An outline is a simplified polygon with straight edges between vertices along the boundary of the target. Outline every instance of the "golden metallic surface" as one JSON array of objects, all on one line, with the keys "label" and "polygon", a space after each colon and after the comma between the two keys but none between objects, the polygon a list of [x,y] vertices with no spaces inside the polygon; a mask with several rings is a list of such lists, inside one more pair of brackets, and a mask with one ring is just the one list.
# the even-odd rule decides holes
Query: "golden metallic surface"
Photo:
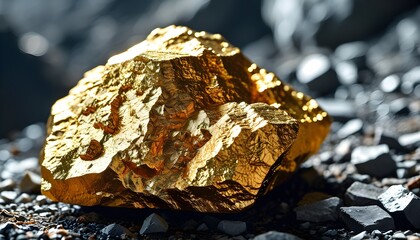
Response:
[{"label": "golden metallic surface", "polygon": [[144,208],[167,208],[215,212],[228,212],[239,211],[252,205],[257,197],[266,193],[296,170],[297,166],[317,150],[329,131],[330,118],[318,105],[316,101],[287,85],[272,73],[260,68],[242,55],[239,49],[231,45],[220,35],[194,31],[185,27],[170,26],[152,31],[146,40],[124,52],[111,58],[105,66],[100,66],[86,73],[83,79],[64,98],[57,101],[52,108],[48,126],[48,136],[41,155],[42,193],[54,200],[83,205],[99,205]]}]

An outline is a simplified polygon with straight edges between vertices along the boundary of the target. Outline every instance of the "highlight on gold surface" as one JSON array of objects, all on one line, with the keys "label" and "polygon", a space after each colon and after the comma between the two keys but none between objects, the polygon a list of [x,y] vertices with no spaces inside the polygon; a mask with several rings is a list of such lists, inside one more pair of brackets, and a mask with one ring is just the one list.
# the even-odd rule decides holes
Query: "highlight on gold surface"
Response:
[{"label": "highlight on gold surface", "polygon": [[99,205],[144,208],[167,208],[213,212],[230,212],[242,210],[252,205],[258,196],[265,194],[287,178],[304,160],[317,151],[328,132],[331,121],[327,113],[320,108],[316,101],[287,85],[276,76],[252,63],[220,35],[194,31],[186,27],[171,26],[155,30],[145,40],[123,53],[111,57],[105,66],[99,66],[87,72],[67,96],[57,101],[52,108],[48,126],[48,136],[41,154],[42,193],[54,200],[83,205]]}]

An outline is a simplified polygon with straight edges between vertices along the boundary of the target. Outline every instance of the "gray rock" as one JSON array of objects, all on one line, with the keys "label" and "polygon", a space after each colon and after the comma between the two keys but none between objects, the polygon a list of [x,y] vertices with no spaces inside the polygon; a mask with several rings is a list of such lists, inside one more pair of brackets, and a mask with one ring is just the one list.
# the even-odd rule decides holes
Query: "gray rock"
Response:
[{"label": "gray rock", "polygon": [[295,209],[297,220],[302,221],[317,222],[336,221],[338,218],[339,207],[341,206],[342,202],[340,198],[336,197],[331,197],[326,199],[312,203],[307,204],[300,206]]},{"label": "gray rock", "polygon": [[408,176],[410,177],[418,174],[417,170],[416,172],[417,165],[417,161],[413,160],[403,160],[405,161],[398,162],[397,165],[398,168],[407,170]]},{"label": "gray rock", "polygon": [[356,117],[356,110],[354,102],[349,100],[341,100],[333,98],[319,98],[317,100],[320,106],[326,111],[333,117],[335,121],[345,122]]},{"label": "gray rock", "polygon": [[333,229],[329,229],[331,230],[327,230],[323,235],[329,236],[333,237],[337,235],[337,230]]},{"label": "gray rock", "polygon": [[382,91],[388,93],[396,91],[399,86],[400,86],[401,82],[401,80],[399,76],[395,74],[393,74],[384,78],[381,82],[379,86]]},{"label": "gray rock", "polygon": [[16,175],[20,176],[21,174],[27,170],[29,171],[33,171],[39,167],[38,162],[38,158],[36,157],[31,157],[18,161],[7,161],[5,165],[4,166],[4,171],[1,172],[1,176],[3,179],[12,178],[16,177]]},{"label": "gray rock", "polygon": [[43,205],[47,203],[48,201],[47,197],[43,195],[37,195],[35,199],[35,200],[39,205]]},{"label": "gray rock", "polygon": [[355,174],[351,174],[347,176],[348,179],[353,181],[354,182],[356,181],[364,183],[369,183],[371,181],[371,177],[370,176],[366,174],[362,174],[354,173]]},{"label": "gray rock", "polygon": [[37,213],[47,212],[50,211],[47,207],[43,206],[39,206],[35,205],[33,208],[34,212]]},{"label": "gray rock", "polygon": [[255,236],[254,240],[302,240],[302,239],[292,234],[286,233],[284,232],[271,231]]},{"label": "gray rock", "polygon": [[205,224],[207,223],[203,223],[199,225],[196,230],[199,231],[208,231],[209,229],[207,225]]},{"label": "gray rock", "polygon": [[400,98],[394,100],[389,103],[389,108],[390,112],[396,115],[406,115],[410,114],[411,111],[409,105],[410,101],[408,99],[404,98]]},{"label": "gray rock", "polygon": [[231,236],[234,236],[239,235],[245,232],[247,229],[246,223],[241,221],[235,221],[224,220],[220,221],[217,228],[220,231]]},{"label": "gray rock", "polygon": [[30,195],[26,193],[24,193],[20,194],[16,199],[15,202],[18,203],[27,203],[32,201],[33,200],[31,196]]},{"label": "gray rock", "polygon": [[349,239],[351,240],[362,240],[366,235],[366,231],[363,231],[354,236]]},{"label": "gray rock", "polygon": [[22,192],[31,193],[36,193],[40,192],[41,177],[37,174],[33,172],[29,171],[26,171],[24,175],[19,184],[19,188]]},{"label": "gray rock", "polygon": [[406,94],[412,94],[416,87],[420,82],[420,67],[418,66],[416,66],[402,76],[402,80],[401,91]]},{"label": "gray rock", "polygon": [[15,181],[9,178],[7,179],[6,179],[0,182],[0,192],[2,191],[6,191],[13,190],[13,189],[16,185]]},{"label": "gray rock", "polygon": [[405,239],[403,240],[407,239],[405,235],[403,234],[405,233],[399,232],[395,232],[392,237],[393,239],[397,240],[401,240]]},{"label": "gray rock", "polygon": [[140,234],[155,233],[160,233],[165,232],[168,230],[168,226],[167,222],[163,218],[158,215],[154,213],[150,215],[144,220],[144,221],[142,226],[140,230]]},{"label": "gray rock", "polygon": [[404,147],[408,147],[412,145],[419,145],[420,143],[420,131],[417,132],[411,133],[410,133],[402,135],[398,138],[399,143]]},{"label": "gray rock", "polygon": [[297,78],[301,83],[306,84],[311,91],[313,91],[316,96],[321,96],[335,91],[335,90],[340,84],[338,77],[335,71],[332,67],[330,59],[325,55],[316,53],[305,57],[300,64],[297,69]]},{"label": "gray rock", "polygon": [[348,42],[350,43],[346,43],[342,44],[336,48],[335,53],[338,59],[345,61],[351,61],[355,63],[358,68],[362,68],[365,66],[366,62],[366,53],[368,49],[368,45],[364,42]]},{"label": "gray rock", "polygon": [[4,191],[0,193],[0,197],[7,203],[14,202],[14,201],[16,198],[18,194],[16,192],[12,191]]},{"label": "gray rock", "polygon": [[340,220],[347,225],[349,229],[356,232],[367,231],[372,231],[376,229],[383,231],[392,230],[395,228],[393,219],[386,211],[379,207],[375,205],[369,206],[360,206],[344,207],[340,208]]},{"label": "gray rock", "polygon": [[50,212],[42,212],[44,213],[39,213],[39,216],[42,217],[47,217],[52,215],[52,213]]},{"label": "gray rock", "polygon": [[373,230],[371,233],[371,234],[373,237],[378,236],[382,236],[383,235],[381,231],[377,230]]},{"label": "gray rock", "polygon": [[120,224],[112,223],[102,229],[101,228],[101,233],[112,236],[120,236],[124,234],[128,236],[133,236],[132,232],[128,230],[128,229],[121,225]]},{"label": "gray rock", "polygon": [[351,161],[355,166],[359,173],[369,174],[373,176],[382,178],[388,176],[393,173],[395,173],[396,168],[396,164],[390,155],[388,146],[383,144],[384,145],[372,146],[360,146],[356,148],[352,151],[351,157]]},{"label": "gray rock", "polygon": [[398,139],[392,136],[385,133],[384,132],[382,129],[376,129],[375,134],[374,142],[376,145],[385,144],[391,149],[398,150],[396,151],[400,151],[404,150],[404,149],[398,141]]},{"label": "gray rock", "polygon": [[334,150],[335,155],[333,157],[334,162],[340,162],[338,163],[346,162],[350,161],[351,157],[351,152],[353,143],[353,139],[351,138],[345,138],[347,139],[343,139],[339,144],[338,143]]},{"label": "gray rock", "polygon": [[360,119],[352,119],[344,124],[337,132],[337,136],[340,138],[345,138],[351,135],[353,135],[362,131],[363,127],[363,121]]},{"label": "gray rock", "polygon": [[396,172],[396,174],[399,179],[403,179],[408,177],[409,174],[408,173],[407,169],[397,169]]},{"label": "gray rock", "polygon": [[18,226],[14,223],[10,222],[5,222],[7,223],[0,224],[0,233],[2,234],[6,232],[8,230],[14,228],[15,228]]},{"label": "gray rock", "polygon": [[406,188],[401,185],[395,185],[390,187],[382,194],[378,198],[381,203],[386,210],[391,213],[396,220],[403,226],[405,221],[409,223],[416,228],[420,230],[420,219],[419,215],[420,205],[420,198]]},{"label": "gray rock", "polygon": [[381,194],[386,191],[383,189],[370,184],[367,184],[359,182],[355,182],[346,190],[345,197],[345,201],[346,205],[353,206],[359,206],[376,205],[380,206],[381,204],[377,198]]},{"label": "gray rock", "polygon": [[358,79],[358,71],[356,66],[353,62],[349,61],[343,61],[341,62],[340,62],[335,65],[335,69],[337,73],[338,78],[341,84],[346,85],[351,85],[356,83]]}]

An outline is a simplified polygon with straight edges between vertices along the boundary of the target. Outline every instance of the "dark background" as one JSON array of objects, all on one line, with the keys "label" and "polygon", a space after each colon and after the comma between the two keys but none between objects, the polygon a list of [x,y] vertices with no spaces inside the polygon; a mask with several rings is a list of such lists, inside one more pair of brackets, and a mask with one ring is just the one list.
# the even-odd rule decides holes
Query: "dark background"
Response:
[{"label": "dark background", "polygon": [[[366,64],[377,70],[363,79],[366,74],[361,74],[356,81],[366,81],[377,78],[382,78],[395,71],[405,71],[418,64],[419,44],[420,0],[342,0],[338,1],[324,0],[268,0],[262,1],[240,0],[227,1],[219,0],[170,0],[150,1],[127,0],[123,1],[111,0],[70,1],[62,0],[0,0],[0,137],[13,138],[14,132],[34,122],[46,122],[50,108],[54,101],[66,95],[69,89],[82,77],[84,72],[98,65],[104,64],[109,57],[143,40],[151,30],[157,27],[165,27],[172,24],[185,25],[195,29],[221,34],[232,43],[242,49],[247,56],[262,66],[276,73],[286,81],[299,84],[296,80],[296,68],[305,54],[316,52],[322,52],[330,56],[341,44],[355,41],[374,42],[363,51],[367,58]],[[389,59],[389,55],[402,57],[397,59],[401,69],[389,69],[386,64],[377,66],[377,59]],[[335,91],[324,91],[317,95],[323,97],[333,95]],[[357,65],[359,74],[365,67]],[[413,60],[404,56],[416,56]]]}]

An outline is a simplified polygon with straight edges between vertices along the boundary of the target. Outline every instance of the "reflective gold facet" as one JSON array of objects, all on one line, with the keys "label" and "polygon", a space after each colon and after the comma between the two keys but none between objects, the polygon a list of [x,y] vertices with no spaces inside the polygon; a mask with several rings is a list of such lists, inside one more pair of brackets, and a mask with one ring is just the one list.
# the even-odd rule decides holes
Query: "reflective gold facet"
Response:
[{"label": "reflective gold facet", "polygon": [[52,107],[46,143],[41,155],[42,183],[42,193],[54,200],[83,205],[95,205],[183,209],[207,212],[229,212],[241,210],[253,204],[258,196],[266,193],[296,170],[297,166],[317,150],[329,131],[330,119],[314,100],[284,83],[272,73],[260,68],[242,55],[239,49],[231,45],[220,35],[194,31],[184,27],[170,26],[166,28],[154,30],[144,41],[125,52],[110,58],[106,65],[97,67],[86,73],[83,79],[64,98],[57,101]]}]

